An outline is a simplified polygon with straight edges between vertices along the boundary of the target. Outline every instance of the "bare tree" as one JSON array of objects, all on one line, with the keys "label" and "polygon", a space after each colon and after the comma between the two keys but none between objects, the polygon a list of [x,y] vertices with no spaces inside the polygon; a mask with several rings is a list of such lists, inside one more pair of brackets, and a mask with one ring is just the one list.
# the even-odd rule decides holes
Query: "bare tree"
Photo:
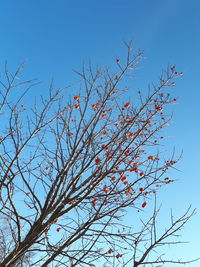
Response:
[{"label": "bare tree", "polygon": [[[126,232],[130,228],[122,221],[127,209],[143,210],[157,190],[161,187],[174,181],[166,177],[166,172],[178,161],[172,157],[166,160],[158,149],[162,137],[160,131],[169,123],[171,116],[165,112],[166,106],[177,101],[165,90],[175,86],[173,79],[183,74],[176,72],[175,65],[164,71],[157,85],[153,84],[147,93],[137,92],[138,97],[133,101],[126,98],[126,91],[131,89],[126,88],[126,83],[132,76],[143,56],[141,50],[134,55],[130,48],[127,44],[127,56],[123,63],[116,58],[116,70],[112,72],[106,68],[102,70],[98,68],[94,70],[91,65],[87,66],[83,65],[81,72],[77,72],[80,78],[80,90],[69,98],[69,88],[55,90],[52,84],[46,96],[34,101],[29,105],[25,105],[26,93],[37,83],[33,80],[19,82],[22,66],[12,75],[5,66],[5,73],[1,79],[1,101],[0,108],[1,112],[0,161],[0,197],[1,226],[1,266],[95,266],[99,262],[107,264],[114,255],[113,246],[116,254],[112,262],[113,266],[121,266],[120,260],[125,258],[127,253],[121,253],[123,242],[132,236],[126,251],[131,251],[135,256],[138,245],[142,240],[138,235]],[[145,262],[147,251],[144,255],[135,266]],[[147,226],[143,226],[140,236],[144,234]],[[187,213],[182,219],[187,222]],[[149,223],[155,228],[152,218]],[[172,223],[172,229],[178,226]],[[154,239],[155,245],[160,240]],[[136,237],[139,241],[135,244]]]}]

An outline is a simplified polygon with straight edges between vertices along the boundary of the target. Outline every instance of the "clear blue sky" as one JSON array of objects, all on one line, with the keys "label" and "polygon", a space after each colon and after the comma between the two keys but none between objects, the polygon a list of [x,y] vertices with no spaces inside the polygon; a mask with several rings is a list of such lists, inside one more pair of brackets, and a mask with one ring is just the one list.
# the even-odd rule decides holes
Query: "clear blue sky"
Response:
[{"label": "clear blue sky", "polygon": [[[175,146],[178,154],[183,150],[183,158],[179,166],[180,172],[173,172],[172,177],[180,179],[177,183],[172,185],[162,192],[160,199],[164,201],[163,208],[172,207],[179,216],[190,203],[197,208],[198,214],[187,227],[185,233],[185,238],[192,243],[176,253],[188,257],[200,256],[199,249],[200,225],[200,212],[199,208],[200,200],[200,176],[199,172],[200,158],[200,102],[200,72],[200,0],[194,0],[91,0],[36,0],[32,1],[22,0],[15,1],[5,0],[0,2],[0,67],[7,60],[10,68],[14,70],[21,62],[26,61],[28,66],[25,72],[27,78],[37,78],[48,83],[53,76],[58,86],[68,85],[75,78],[72,70],[80,67],[83,60],[91,59],[95,63],[111,65],[115,56],[123,56],[125,52],[121,41],[134,39],[136,47],[145,50],[146,59],[142,64],[141,77],[139,71],[137,81],[139,86],[156,80],[161,72],[169,63],[176,64],[179,71],[183,71],[185,75],[178,81],[175,93],[178,98],[178,104],[173,107],[174,115],[173,123],[166,132],[171,136],[166,143],[169,151]],[[46,93],[43,87],[34,91],[34,95],[41,92]],[[198,267],[200,263],[192,263],[190,267]]]}]

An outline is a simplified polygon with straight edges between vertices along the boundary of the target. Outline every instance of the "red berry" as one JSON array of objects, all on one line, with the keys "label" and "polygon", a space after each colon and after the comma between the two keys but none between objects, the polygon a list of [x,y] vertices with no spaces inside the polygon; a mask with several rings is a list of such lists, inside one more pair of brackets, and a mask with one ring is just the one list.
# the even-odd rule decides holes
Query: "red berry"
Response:
[{"label": "red berry", "polygon": [[79,96],[74,96],[74,100],[78,101],[79,100]]},{"label": "red berry", "polygon": [[92,104],[92,108],[94,109],[98,108],[99,104],[98,103],[96,104]]},{"label": "red berry", "polygon": [[121,254],[117,254],[116,257],[117,259],[123,256]]},{"label": "red berry", "polygon": [[100,158],[96,158],[95,160],[95,164],[98,165],[100,164],[101,160]]},{"label": "red berry", "polygon": [[133,134],[132,132],[127,135],[131,138],[135,137],[134,136],[134,132]]},{"label": "red berry", "polygon": [[128,102],[123,106],[127,108],[130,107],[130,102]]},{"label": "red berry", "polygon": [[97,200],[98,199],[93,199],[92,201],[92,205],[93,207],[96,206]]},{"label": "red berry", "polygon": [[144,208],[147,204],[146,200],[144,203],[143,201],[142,207]]},{"label": "red berry", "polygon": [[125,176],[121,178],[121,181],[124,182],[125,181],[127,177]]},{"label": "red berry", "polygon": [[81,107],[77,104],[76,104],[73,106],[77,109],[79,109]]}]

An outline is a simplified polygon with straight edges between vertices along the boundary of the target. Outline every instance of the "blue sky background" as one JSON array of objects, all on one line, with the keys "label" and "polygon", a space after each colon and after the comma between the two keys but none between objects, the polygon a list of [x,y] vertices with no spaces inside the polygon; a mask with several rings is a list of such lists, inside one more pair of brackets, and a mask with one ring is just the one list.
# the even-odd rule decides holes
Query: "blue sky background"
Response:
[{"label": "blue sky background", "polygon": [[[95,0],[36,0],[32,1],[22,0],[15,1],[4,0],[0,2],[0,64],[1,70],[6,60],[13,71],[20,63],[26,61],[28,65],[24,73],[27,78],[37,78],[43,81],[45,86],[41,85],[35,88],[32,95],[45,94],[46,86],[53,76],[56,85],[61,86],[69,85],[75,78],[72,69],[79,69],[83,61],[91,59],[93,63],[112,66],[114,57],[126,55],[122,41],[133,39],[136,47],[144,49],[146,58],[141,65],[142,69],[137,74],[135,85],[140,87],[157,80],[163,68],[169,64],[176,64],[178,71],[183,71],[184,75],[177,83],[175,94],[178,98],[178,104],[172,107],[174,114],[173,122],[166,132],[170,137],[166,142],[168,151],[172,151],[174,145],[178,155],[183,149],[183,159],[178,165],[181,172],[172,172],[172,178],[177,178],[179,181],[163,190],[160,194],[160,199],[163,203],[164,214],[169,211],[170,207],[174,209],[174,214],[181,215],[190,203],[197,209],[197,214],[189,224],[183,233],[184,239],[190,241],[190,244],[170,252],[188,258],[199,257],[200,219],[200,212],[199,208],[200,200],[200,177],[199,173],[200,157],[200,102],[200,91],[199,87],[200,81],[200,0],[103,0],[99,1]],[[194,263],[188,266],[195,267],[200,266],[200,263]]]}]

